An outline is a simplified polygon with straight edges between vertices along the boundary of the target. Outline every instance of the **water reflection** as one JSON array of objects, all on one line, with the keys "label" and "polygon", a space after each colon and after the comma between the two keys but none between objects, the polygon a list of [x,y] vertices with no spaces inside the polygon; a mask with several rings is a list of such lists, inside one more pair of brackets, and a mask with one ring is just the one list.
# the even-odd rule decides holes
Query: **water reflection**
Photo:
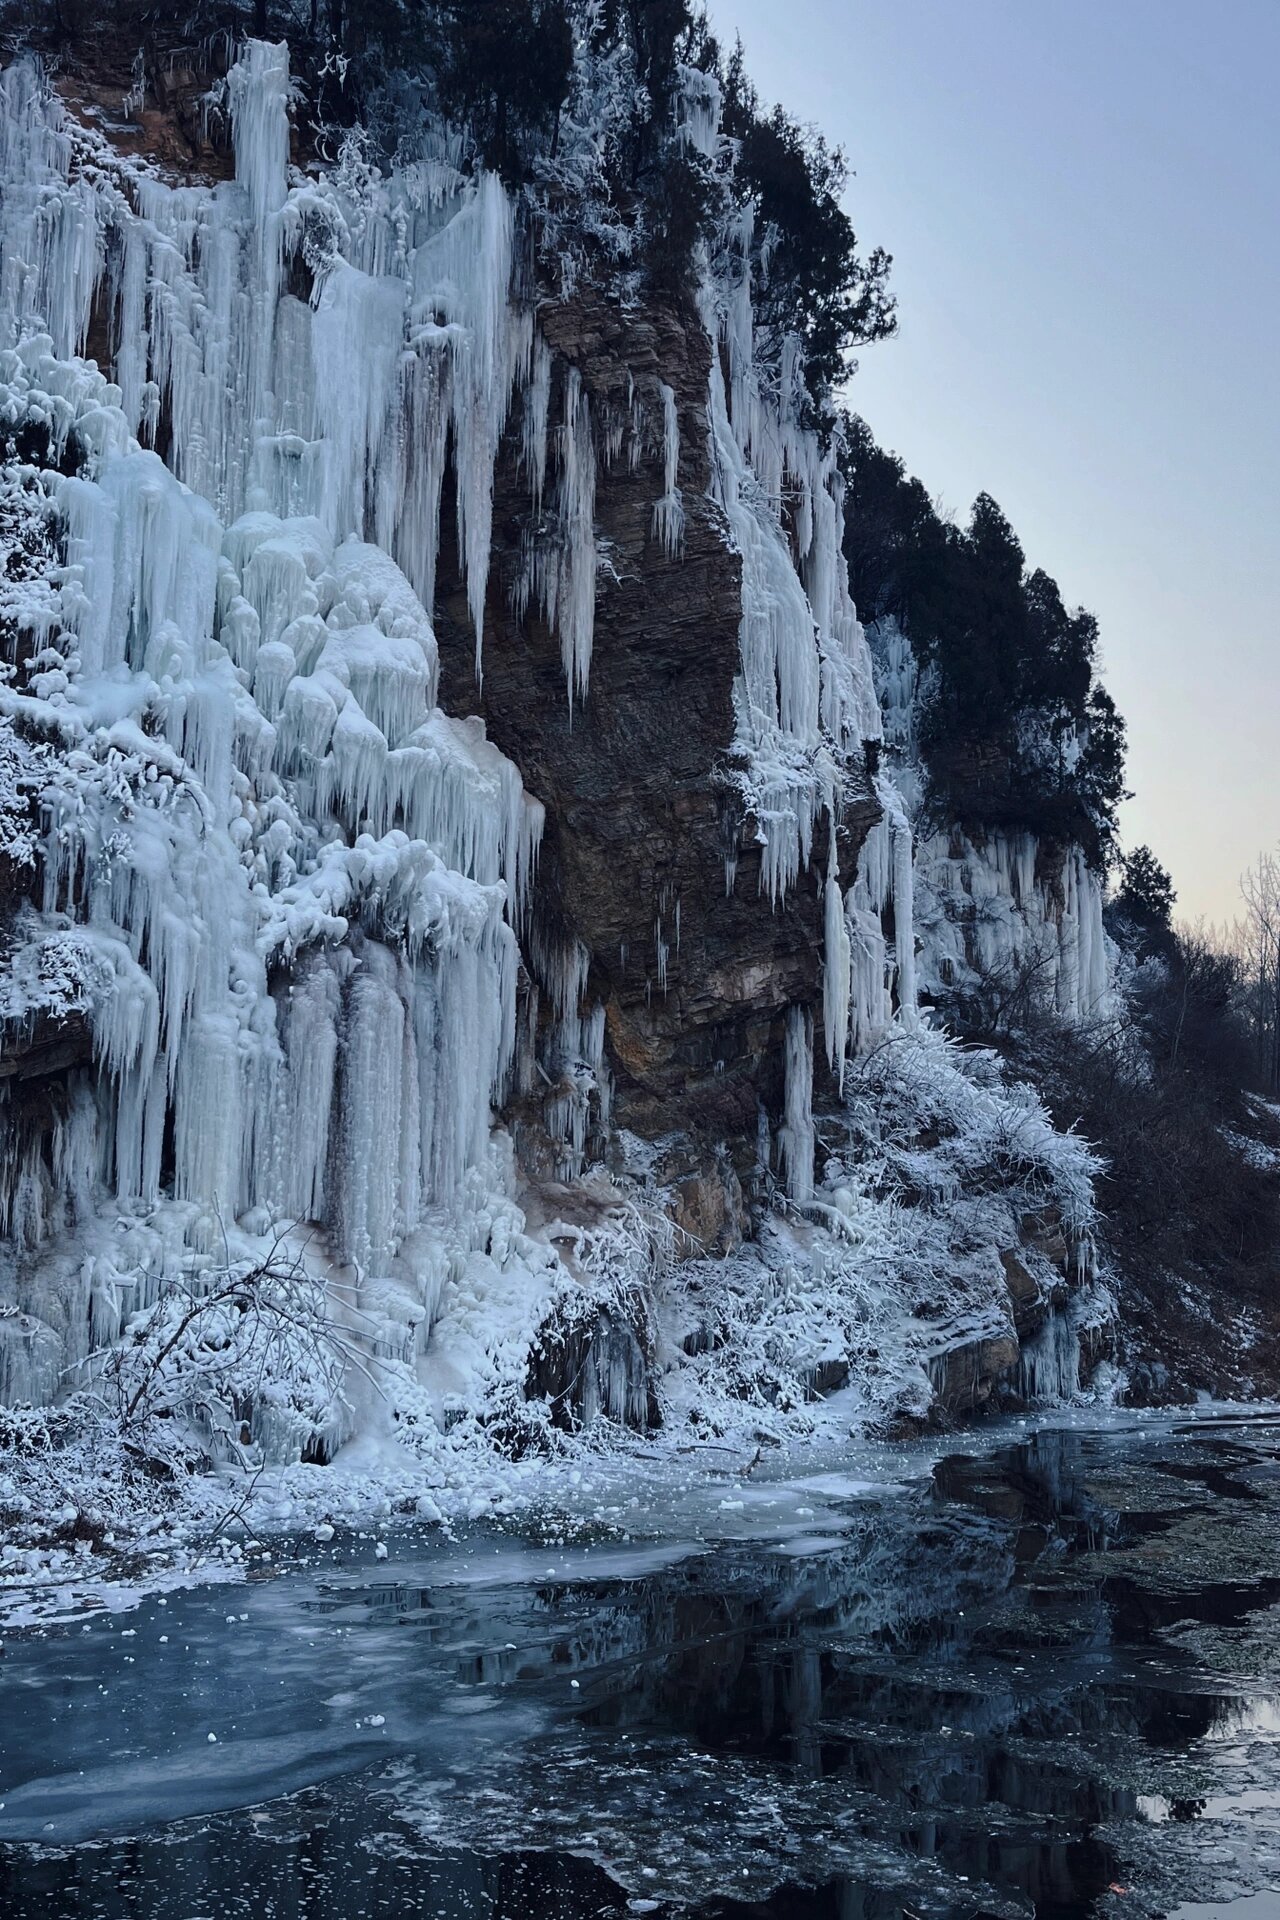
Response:
[{"label": "water reflection", "polygon": [[1051,1430],[999,1450],[944,1459],[925,1485],[873,1497],[791,1488],[782,1502],[812,1526],[736,1542],[659,1542],[639,1561],[606,1541],[561,1548],[480,1533],[456,1551],[416,1550],[410,1562],[282,1579],[244,1599],[195,1593],[143,1610],[134,1627],[13,1640],[2,1678],[5,1721],[0,1910],[58,1920],[424,1913],[450,1920],[577,1920],[642,1912],[821,1920],[1086,1914],[1117,1905],[1134,1914],[1280,1869],[1280,1708],[1266,1678],[1267,1609],[1280,1601],[1280,1491],[1275,1429],[1205,1427],[1149,1440]]}]

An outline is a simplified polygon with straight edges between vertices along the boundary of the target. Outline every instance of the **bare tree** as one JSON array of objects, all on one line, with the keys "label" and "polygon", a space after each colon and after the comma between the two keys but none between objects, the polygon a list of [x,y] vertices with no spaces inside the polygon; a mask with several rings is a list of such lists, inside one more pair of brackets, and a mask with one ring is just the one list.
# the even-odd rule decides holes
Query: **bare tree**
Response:
[{"label": "bare tree", "polygon": [[1246,1006],[1262,1081],[1270,1095],[1280,1094],[1280,857],[1271,853],[1262,855],[1241,881],[1245,910],[1242,946],[1247,973]]},{"label": "bare tree", "polygon": [[194,1444],[210,1457],[252,1468],[266,1452],[300,1451],[335,1418],[348,1368],[366,1369],[352,1329],[334,1324],[322,1280],[308,1272],[300,1256],[286,1257],[279,1245],[257,1263],[231,1263],[217,1274],[170,1281],[152,1309],[135,1320],[105,1362],[100,1381],[125,1436],[145,1452],[164,1454],[174,1444]]}]

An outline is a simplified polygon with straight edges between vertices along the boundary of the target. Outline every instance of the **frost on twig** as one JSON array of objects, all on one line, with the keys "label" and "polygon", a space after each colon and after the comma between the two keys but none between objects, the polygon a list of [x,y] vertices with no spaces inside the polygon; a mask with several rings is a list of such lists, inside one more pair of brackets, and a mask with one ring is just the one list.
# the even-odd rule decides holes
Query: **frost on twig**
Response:
[{"label": "frost on twig", "polygon": [[233,1463],[250,1471],[265,1457],[313,1453],[341,1405],[345,1370],[356,1358],[350,1334],[335,1324],[328,1310],[323,1281],[308,1273],[301,1257],[285,1258],[277,1247],[258,1264],[229,1264],[211,1279],[173,1281],[149,1311],[137,1317],[108,1359],[98,1384],[128,1440],[149,1454],[165,1459],[177,1444],[219,1464]]}]

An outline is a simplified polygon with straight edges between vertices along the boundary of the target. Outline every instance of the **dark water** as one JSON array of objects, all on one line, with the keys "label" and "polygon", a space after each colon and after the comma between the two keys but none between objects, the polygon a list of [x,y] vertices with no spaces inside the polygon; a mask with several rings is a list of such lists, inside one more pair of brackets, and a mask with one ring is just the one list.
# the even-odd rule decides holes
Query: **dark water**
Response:
[{"label": "dark water", "polygon": [[254,1559],[251,1580],[6,1634],[0,1669],[0,1914],[56,1920],[343,1920],[401,1914],[465,1920],[577,1920],[683,1912],[711,1920],[868,1920],[1177,1913],[1189,1920],[1280,1920],[1280,1733],[1280,1425],[1261,1419],[1168,1423],[1126,1432],[1036,1431],[870,1486],[836,1473],[726,1487],[663,1518],[660,1494],[615,1521],[584,1507],[520,1531],[389,1538],[390,1558],[376,1563],[370,1541],[338,1541],[304,1565]]}]

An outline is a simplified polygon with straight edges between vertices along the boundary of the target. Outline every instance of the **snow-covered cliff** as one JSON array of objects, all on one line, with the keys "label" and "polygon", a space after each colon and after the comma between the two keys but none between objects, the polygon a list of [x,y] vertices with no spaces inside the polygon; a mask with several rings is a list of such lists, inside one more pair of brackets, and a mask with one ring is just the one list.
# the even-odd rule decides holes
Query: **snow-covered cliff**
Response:
[{"label": "snow-covered cliff", "polygon": [[[991,807],[992,819],[982,819],[980,786],[974,781],[964,821],[938,822],[946,804],[933,792],[929,766],[920,742],[920,719],[937,696],[929,669],[922,672],[910,640],[895,618],[875,624],[872,639],[881,704],[886,759],[914,830],[914,930],[920,948],[917,967],[919,995],[943,1011],[958,1004],[979,1007],[993,1032],[1045,1012],[1079,1026],[1105,1021],[1114,1013],[1116,956],[1103,926],[1103,877],[1080,838],[1047,835],[1008,819],[1007,803]],[[1092,825],[1081,808],[1080,830]]]},{"label": "snow-covered cliff", "polygon": [[[0,793],[9,831],[0,1009],[8,1144],[0,1161],[0,1402],[47,1402],[110,1379],[132,1418],[164,1375],[163,1417],[242,1455],[327,1460],[353,1436],[381,1433],[434,1478],[474,1476],[475,1447],[527,1444],[529,1427],[612,1421],[775,1435],[812,1423],[814,1396],[843,1388],[845,1421],[978,1405],[1002,1382],[1069,1392],[1079,1382],[1078,1289],[1091,1278],[1091,1158],[995,1067],[918,1028],[915,982],[986,958],[1035,950],[1051,928],[1061,1010],[1084,1013],[1106,989],[1104,946],[1083,872],[1060,901],[1025,846],[912,854],[911,793],[867,761],[882,732],[870,654],[847,589],[838,460],[803,423],[798,368],[770,381],[756,364],[742,212],[700,258],[698,302],[640,348],[607,345],[515,270],[524,207],[494,174],[460,170],[431,130],[387,172],[349,146],[329,169],[290,166],[288,49],[250,41],[225,79],[235,179],[178,183],[74,118],[31,61],[0,82],[0,422],[5,444]],[[701,567],[735,638],[720,690],[698,711],[687,803],[668,820],[631,776],[585,812],[573,779],[629,766],[629,735],[644,723],[676,766],[682,717],[635,676],[636,598]],[[615,824],[618,865],[645,847],[646,896],[593,917],[574,834],[599,842]],[[687,75],[678,137],[728,164],[714,80]],[[549,715],[539,635],[556,649],[559,704],[519,765],[529,714]],[[653,930],[640,957],[602,931],[622,911]],[[933,902],[972,900],[973,938]],[[447,626],[452,711],[438,704]]]}]

